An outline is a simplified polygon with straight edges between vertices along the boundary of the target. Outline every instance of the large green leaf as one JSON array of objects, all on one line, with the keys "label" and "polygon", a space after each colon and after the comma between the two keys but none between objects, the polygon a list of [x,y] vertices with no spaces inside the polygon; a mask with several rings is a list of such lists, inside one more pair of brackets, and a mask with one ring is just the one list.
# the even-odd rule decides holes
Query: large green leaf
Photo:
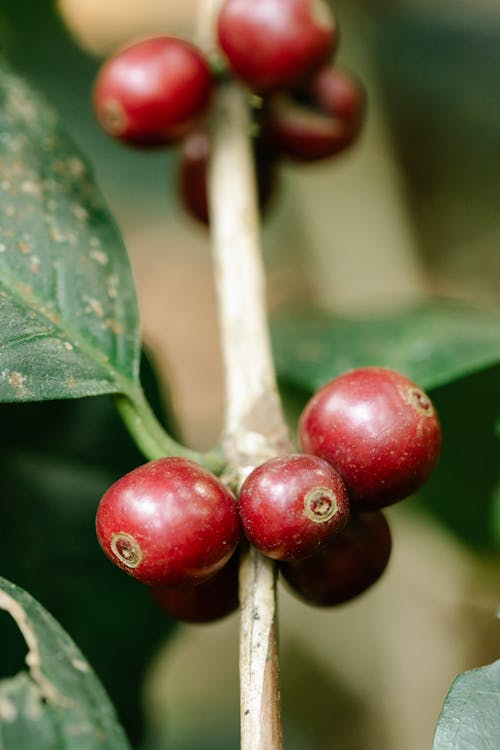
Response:
[{"label": "large green leaf", "polygon": [[0,608],[8,612],[15,620],[25,640],[28,651],[26,658],[29,671],[9,680],[0,681],[0,701],[1,711],[0,732],[1,746],[7,750],[55,750],[129,750],[130,746],[117,720],[107,695],[82,654],[62,628],[40,604],[23,590],[0,577]]},{"label": "large green leaf", "polygon": [[500,361],[500,313],[481,310],[463,305],[444,303],[431,303],[386,316],[363,319],[343,319],[312,312],[274,324],[273,342],[278,372],[281,379],[312,393],[330,379],[350,369],[371,365],[386,366],[405,373],[426,389],[442,386]]},{"label": "large green leaf", "polygon": [[0,70],[0,312],[2,322],[0,337],[0,401],[21,401],[66,398],[117,392],[129,394],[136,388],[139,357],[139,338],[136,300],[127,256],[118,232],[105,207],[82,157],[61,130],[56,115],[28,85],[2,64]]},{"label": "large green leaf", "polygon": [[495,750],[500,747],[500,660],[491,665],[464,673],[455,680],[446,699],[437,727],[432,750]]}]

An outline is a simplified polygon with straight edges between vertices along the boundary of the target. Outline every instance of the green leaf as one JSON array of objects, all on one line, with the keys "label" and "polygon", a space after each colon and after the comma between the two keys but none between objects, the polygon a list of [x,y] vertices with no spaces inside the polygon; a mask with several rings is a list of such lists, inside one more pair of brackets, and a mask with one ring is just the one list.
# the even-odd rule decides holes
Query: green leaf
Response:
[{"label": "green leaf", "polygon": [[388,366],[405,373],[423,387],[430,390],[443,426],[443,449],[438,467],[419,493],[418,502],[468,544],[486,551],[498,550],[498,509],[493,496],[499,477],[498,440],[495,435],[495,423],[500,412],[499,368],[494,366],[500,359],[500,314],[453,303],[428,303],[428,304],[390,316],[361,320],[348,320],[312,313],[278,323],[274,328],[274,344],[281,387],[294,429],[301,411],[309,395],[330,379],[350,369],[370,365]]},{"label": "green leaf", "polygon": [[495,493],[499,477],[499,460],[498,439],[494,432],[495,417],[500,413],[500,367],[496,366],[432,391],[432,399],[442,422],[443,440],[440,460],[434,472],[418,493],[418,503],[436,517],[463,540],[475,548],[489,552],[500,551],[498,526],[495,522]]},{"label": "green leaf", "polygon": [[0,69],[0,312],[2,322],[0,337],[0,401],[30,401],[112,393],[132,394],[137,388],[139,357],[138,316],[134,289],[127,256],[117,229],[106,209],[82,157],[62,131],[56,115],[33,90],[2,63]]},{"label": "green leaf", "polygon": [[486,368],[500,361],[500,313],[487,311],[458,304],[433,302],[388,316],[349,320],[315,313],[310,313],[275,323],[273,339],[277,368],[281,379],[312,393],[332,378],[348,370],[363,366],[374,365],[391,367],[414,379],[421,387],[429,389],[448,384],[467,375]]},{"label": "green leaf", "polygon": [[42,606],[26,592],[0,577],[0,607],[14,618],[26,642],[28,653],[25,659],[30,671],[14,678],[0,682],[0,736],[2,748],[6,750],[52,750],[56,747],[61,750],[131,750],[127,740],[115,717],[114,711],[105,692],[82,654],[62,628]]},{"label": "green leaf", "polygon": [[464,673],[455,680],[449,692],[439,719],[434,739],[433,750],[494,750],[500,747],[500,660],[491,665]]},{"label": "green leaf", "polygon": [[491,515],[491,524],[493,536],[495,543],[496,548],[500,550],[500,483],[498,483],[495,488],[493,495],[493,499]]}]

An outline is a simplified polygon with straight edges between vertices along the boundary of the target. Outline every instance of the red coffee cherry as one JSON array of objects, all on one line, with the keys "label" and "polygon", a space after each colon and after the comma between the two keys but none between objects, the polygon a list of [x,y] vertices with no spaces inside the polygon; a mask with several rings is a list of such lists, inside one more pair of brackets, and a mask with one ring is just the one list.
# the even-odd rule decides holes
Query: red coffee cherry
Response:
[{"label": "red coffee cherry", "polygon": [[266,556],[279,560],[289,560],[300,559],[311,555],[344,527],[349,513],[349,503],[344,483],[338,474],[329,464],[314,456],[292,454],[269,460],[252,472],[243,483],[238,500],[241,523],[247,537],[254,546]]},{"label": "red coffee cherry", "polygon": [[391,536],[389,526],[381,512],[352,515],[345,529],[317,553],[305,560],[280,564],[280,573],[293,592],[308,603],[319,606],[328,606],[339,605],[352,599],[365,591],[379,579],[387,566],[391,550]]},{"label": "red coffee cherry", "polygon": [[438,417],[428,396],[413,382],[401,374],[385,368],[367,367],[349,372],[331,381],[313,396],[302,413],[299,425],[299,435],[302,449],[326,460],[339,472],[346,484],[352,504],[363,510],[371,510],[389,505],[410,495],[424,483],[437,463],[441,444],[441,431]]},{"label": "red coffee cherry", "polygon": [[313,70],[328,58],[336,42],[336,31],[334,18],[324,0],[226,0],[219,15],[218,26],[219,43],[234,71],[250,87],[261,92],[292,85],[303,79]]},{"label": "red coffee cherry", "polygon": [[178,140],[193,124],[206,109],[209,102],[213,84],[211,71],[201,52],[189,42],[172,37],[162,36],[141,41],[119,51],[108,59],[98,74],[94,89],[94,104],[97,118],[103,129],[111,135],[129,144],[144,146],[159,146]]},{"label": "red coffee cherry", "polygon": [[345,149],[355,141],[360,131],[364,112],[365,97],[361,85],[347,72],[331,67],[323,67],[314,75],[303,89],[295,94],[277,96],[270,100],[267,109],[264,127],[264,137],[280,152],[296,160],[310,162],[329,157]]},{"label": "red coffee cherry", "polygon": [[217,572],[228,560],[236,548],[239,536],[239,523],[236,501],[228,489],[214,476],[197,464],[186,459],[174,457],[158,459],[137,468],[118,480],[104,495],[97,510],[96,527],[99,542],[104,551],[112,561],[130,575],[149,585],[177,586],[201,582]]},{"label": "red coffee cherry", "polygon": [[[183,139],[182,148],[178,171],[178,183],[179,195],[186,210],[196,219],[205,225],[209,224],[207,173],[210,146],[208,136],[204,131],[196,130],[189,134]],[[264,153],[259,147],[254,149],[255,155],[256,175],[259,207],[262,211],[268,206],[276,185],[276,174],[274,168],[274,160],[268,152]]]},{"label": "red coffee cherry", "polygon": [[190,623],[206,623],[221,619],[227,616],[238,609],[239,604],[238,593],[238,584],[239,556],[236,552],[224,567],[208,580],[196,586],[177,588],[155,587],[152,591],[155,598],[163,609],[176,619]]}]

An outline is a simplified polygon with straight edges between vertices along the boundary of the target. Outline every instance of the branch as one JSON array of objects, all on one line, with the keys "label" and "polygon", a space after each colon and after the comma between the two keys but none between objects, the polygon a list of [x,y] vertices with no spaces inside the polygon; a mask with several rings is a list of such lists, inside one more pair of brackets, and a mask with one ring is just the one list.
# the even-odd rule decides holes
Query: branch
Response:
[{"label": "branch", "polygon": [[241,482],[255,465],[290,448],[289,439],[277,390],[266,313],[264,269],[262,264],[253,157],[250,139],[251,124],[246,94],[236,83],[221,84],[216,100],[212,135],[210,183],[209,187],[212,239],[226,387],[226,406],[224,445],[228,460],[238,472],[237,483]]},{"label": "branch", "polygon": [[[225,378],[226,408],[223,435],[223,446],[228,469],[223,479],[237,491],[248,474],[263,461],[292,449],[278,394],[267,323],[264,272],[261,256],[260,233],[254,164],[250,137],[251,124],[248,94],[234,82],[219,85],[215,98],[211,137],[211,160],[209,172],[209,193],[212,246]],[[275,564],[247,545],[241,554],[240,575],[240,654],[241,750],[282,750],[278,668]],[[223,0],[199,0],[197,39],[208,55],[214,52],[215,22]]]},{"label": "branch", "polygon": [[[224,450],[231,472],[227,478],[237,489],[251,470],[272,456],[292,451],[278,395],[267,324],[263,268],[261,259],[254,168],[250,138],[251,125],[246,94],[236,83],[221,85],[215,104],[209,189],[212,237],[226,386],[226,411],[223,442]],[[274,564],[249,547],[243,554],[240,571],[241,632],[240,637],[241,750],[279,750],[282,746],[278,675],[276,602]]]}]

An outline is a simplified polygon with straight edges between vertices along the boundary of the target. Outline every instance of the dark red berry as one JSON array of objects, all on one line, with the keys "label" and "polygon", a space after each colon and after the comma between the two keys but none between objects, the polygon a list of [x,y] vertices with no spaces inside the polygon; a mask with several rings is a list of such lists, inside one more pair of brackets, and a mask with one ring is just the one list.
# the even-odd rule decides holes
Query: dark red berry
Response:
[{"label": "dark red berry", "polygon": [[362,593],[378,580],[386,568],[391,553],[391,536],[389,526],[381,512],[353,514],[344,530],[338,535],[332,538],[328,544],[313,556],[304,560],[280,564],[280,572],[292,591],[307,602],[319,606],[331,606],[341,604],[350,600]]},{"label": "dark red berry", "polygon": [[323,111],[333,116],[338,116],[348,120],[358,122],[363,112],[365,93],[361,83],[349,72],[340,68],[331,66],[324,66],[315,72],[308,84],[313,99]]},{"label": "dark red berry", "polygon": [[302,413],[299,425],[299,436],[303,451],[319,456],[330,463],[342,476],[347,486],[351,502],[361,509],[371,510],[389,505],[410,495],[424,483],[437,463],[441,444],[441,431],[438,418],[430,399],[416,384],[401,374],[385,368],[367,367],[349,372],[331,381],[313,396]]},{"label": "dark red berry", "polygon": [[355,141],[361,127],[364,105],[364,93],[359,83],[347,73],[337,68],[325,67],[317,72],[300,92],[294,98],[293,94],[276,96],[269,103],[264,124],[264,137],[280,152],[300,161],[313,161],[329,157],[345,149]]},{"label": "dark red berry", "polygon": [[211,71],[201,52],[194,46],[186,41],[173,37],[161,36],[139,42],[121,50],[107,60],[97,77],[94,89],[94,105],[99,123],[109,134],[130,144],[145,146],[165,145],[182,137],[205,110],[209,102],[213,84]]},{"label": "dark red berry", "polygon": [[225,0],[218,21],[218,33],[219,43],[234,71],[250,87],[260,92],[290,86],[302,80],[314,69],[328,58],[335,44],[336,32],[334,19],[327,4],[322,0]]},{"label": "dark red berry", "polygon": [[251,473],[242,485],[238,501],[241,523],[247,538],[263,554],[276,560],[291,560],[304,558],[312,554],[330,538],[344,527],[349,513],[349,504],[345,485],[336,471],[323,460],[313,456],[291,454],[269,460]]},{"label": "dark red berry", "polygon": [[110,559],[130,575],[149,585],[183,585],[201,582],[219,570],[234,552],[239,538],[239,523],[236,501],[228,489],[214,476],[197,464],[183,458],[161,458],[139,467],[118,480],[104,495],[97,510],[96,526],[99,543]]},{"label": "dark red berry", "polygon": [[153,589],[153,595],[160,605],[172,616],[185,622],[194,623],[207,623],[223,618],[235,611],[239,606],[238,591],[238,568],[239,555],[235,553],[226,565],[208,580],[196,586],[176,588],[157,587]]},{"label": "dark red berry", "polygon": [[[204,131],[196,130],[189,134],[183,139],[181,156],[179,164],[178,177],[179,193],[185,208],[192,216],[205,225],[209,225],[209,214],[207,184],[207,173],[210,148],[208,136]],[[268,205],[273,193],[276,181],[276,174],[274,168],[274,162],[269,153],[264,153],[260,148],[254,149],[259,206],[263,211]]]}]

